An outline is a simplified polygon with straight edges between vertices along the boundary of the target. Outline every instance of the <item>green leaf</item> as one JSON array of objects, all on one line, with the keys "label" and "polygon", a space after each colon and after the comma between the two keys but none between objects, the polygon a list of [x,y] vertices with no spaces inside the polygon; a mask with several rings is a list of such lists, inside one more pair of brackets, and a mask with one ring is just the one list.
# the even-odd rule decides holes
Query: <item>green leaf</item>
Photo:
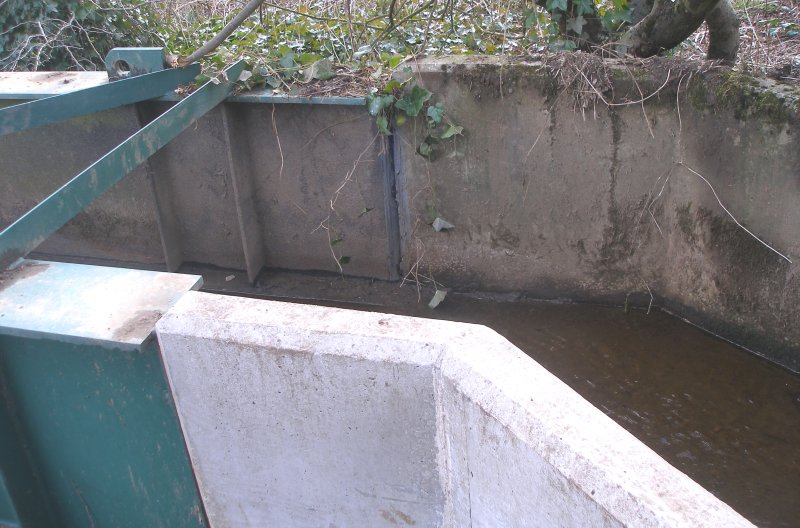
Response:
[{"label": "green leaf", "polygon": [[573,31],[575,34],[580,35],[585,24],[584,16],[580,15],[569,19],[567,23],[567,28]]},{"label": "green leaf", "polygon": [[301,65],[306,66],[314,63],[322,59],[320,55],[313,53],[303,53],[296,57],[296,61]]},{"label": "green leaf", "polygon": [[395,101],[395,97],[392,95],[384,95],[380,96],[372,94],[367,96],[367,101],[369,114],[374,117],[381,113],[385,109],[391,106]]},{"label": "green leaf", "polygon": [[370,207],[366,207],[359,213],[358,217],[360,218],[371,211],[375,209]]},{"label": "green leaf", "polygon": [[388,60],[388,64],[389,68],[394,69],[402,62],[403,58],[403,56],[399,55],[394,55]]},{"label": "green leaf", "polygon": [[334,246],[342,242],[343,242],[343,238],[341,238],[340,236],[335,239],[331,241],[331,246]]},{"label": "green leaf", "polygon": [[442,134],[441,139],[446,139],[458,135],[462,135],[463,127],[459,126],[452,125]]},{"label": "green leaf", "polygon": [[568,51],[574,50],[578,47],[574,42],[568,39],[565,40],[559,39],[550,43],[549,46],[550,49],[556,51],[563,51],[561,50]]},{"label": "green leaf", "polygon": [[317,61],[307,67],[304,71],[305,77],[305,81],[308,82],[312,80],[327,80],[334,77],[335,75],[332,69],[332,63],[330,59],[325,58]]},{"label": "green leaf", "polygon": [[399,100],[395,103],[395,107],[404,112],[410,117],[414,117],[418,115],[426,101],[427,101],[432,97],[432,93],[426,89],[415,85],[410,92],[406,94]]},{"label": "green leaf", "polygon": [[386,83],[382,91],[387,94],[392,94],[395,90],[399,90],[402,86],[400,82],[395,79],[393,79]]},{"label": "green leaf", "polygon": [[537,20],[537,13],[536,9],[529,9],[524,12],[525,20],[524,26],[526,30],[534,26]]},{"label": "green leaf", "polygon": [[433,152],[433,147],[429,143],[423,142],[417,147],[417,152],[422,156],[428,159],[432,158]]},{"label": "green leaf", "polygon": [[376,124],[380,132],[385,135],[388,136],[392,135],[388,127],[388,119],[383,113],[376,118]]},{"label": "green leaf", "polygon": [[339,264],[341,265],[345,265],[351,262],[351,257],[349,256],[341,256],[338,260]]},{"label": "green leaf", "polygon": [[291,69],[295,67],[296,63],[294,59],[294,53],[290,51],[290,52],[286,54],[281,58],[279,62],[282,67],[287,69]]},{"label": "green leaf", "polygon": [[442,103],[438,103],[435,105],[429,106],[427,112],[427,116],[429,123],[433,127],[438,126],[442,121],[444,114],[444,109]]},{"label": "green leaf", "polygon": [[546,5],[547,10],[550,11],[559,10],[563,12],[566,12],[568,8],[567,0],[547,0]]}]

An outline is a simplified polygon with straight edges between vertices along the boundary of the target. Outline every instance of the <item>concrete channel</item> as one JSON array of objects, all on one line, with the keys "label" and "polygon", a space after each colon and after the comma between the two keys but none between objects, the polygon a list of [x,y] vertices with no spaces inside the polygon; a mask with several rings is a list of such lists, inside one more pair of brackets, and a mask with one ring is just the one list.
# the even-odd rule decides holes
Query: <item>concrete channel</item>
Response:
[{"label": "concrete channel", "polygon": [[[639,90],[654,94],[642,103],[580,108],[569,88],[557,86],[541,64],[506,64],[493,59],[455,59],[420,62],[416,81],[430,88],[466,133],[442,144],[440,158],[431,163],[415,153],[425,123],[414,121],[397,130],[391,142],[380,136],[359,99],[343,101],[352,106],[277,104],[288,100],[257,93],[232,99],[203,118],[40,247],[38,256],[92,258],[176,271],[188,263],[246,272],[251,282],[265,269],[341,271],[346,275],[392,280],[419,268],[455,289],[523,293],[533,297],[659,305],[798,373],[800,369],[800,281],[797,267],[800,189],[798,182],[800,121],[797,90],[726,73],[682,71],[667,61],[651,77],[627,64],[608,68],[608,87],[620,100],[637,101]],[[171,103],[141,103],[2,138],[0,152],[0,226],[8,225],[50,192],[128,136]],[[0,95],[8,102],[102,81],[102,74],[0,74]],[[437,234],[429,224],[432,211],[456,226],[454,230]]]},{"label": "concrete channel", "polygon": [[[641,80],[620,65],[609,77],[615,94],[630,94],[643,86],[654,95],[635,104],[577,108],[569,88],[556,85],[540,64],[508,64],[488,59],[420,62],[415,73],[467,132],[441,145],[439,158],[431,162],[415,154],[424,124],[412,121],[388,139],[380,135],[358,99],[334,106],[282,100],[263,94],[239,96],[214,109],[38,248],[35,257],[176,272],[199,268],[247,278],[248,293],[269,270],[320,271],[384,281],[421,273],[456,289],[511,292],[529,297],[664,307],[797,373],[800,369],[800,286],[795,255],[800,253],[798,94],[778,87],[663,68],[663,79]],[[674,468],[497,333],[480,326],[189,292],[171,298],[146,325],[154,329],[171,396],[205,516],[210,526],[752,526],[747,520]],[[170,106],[170,97],[2,137],[0,141],[0,228],[6,226],[71,177]],[[74,87],[105,82],[98,74],[0,75],[0,95],[8,104]],[[19,339],[53,339],[52,331],[9,319],[0,324],[2,365],[14,365]],[[50,293],[27,274],[0,286],[0,300],[20,290],[31,297],[10,300],[1,316],[47,303]],[[112,337],[103,342],[67,328],[56,342],[128,349]],[[206,524],[196,502],[186,496],[183,472],[184,522],[187,527]],[[10,371],[0,373],[0,387],[12,402],[26,393]],[[46,515],[68,515],[78,526],[83,504],[74,497]],[[45,432],[20,424],[16,449]],[[456,226],[438,233],[429,226],[431,213]],[[105,314],[107,299],[93,298],[81,309]],[[101,334],[119,337],[122,323],[111,317]],[[137,346],[156,354],[155,341],[137,337]],[[100,278],[104,269],[86,265],[81,273]]]}]

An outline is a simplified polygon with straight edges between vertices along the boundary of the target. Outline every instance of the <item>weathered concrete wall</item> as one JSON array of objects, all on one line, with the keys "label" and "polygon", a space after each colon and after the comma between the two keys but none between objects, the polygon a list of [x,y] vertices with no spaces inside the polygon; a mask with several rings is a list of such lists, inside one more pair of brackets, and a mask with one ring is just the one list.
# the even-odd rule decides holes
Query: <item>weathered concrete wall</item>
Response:
[{"label": "weathered concrete wall", "polygon": [[[179,269],[183,262],[247,271],[252,280],[263,267],[339,271],[336,260],[343,257],[342,266],[346,274],[388,279],[397,277],[398,252],[390,249],[385,202],[387,168],[383,141],[363,107],[290,105],[274,105],[228,103],[210,112],[77,217],[37,250],[39,256],[91,257]],[[7,226],[56,189],[168,108],[170,103],[159,102],[120,108],[0,138],[0,229]]]},{"label": "weathered concrete wall", "polygon": [[[441,156],[432,163],[414,153],[425,127],[421,120],[400,127],[394,137],[394,167],[364,108],[228,103],[208,114],[40,248],[39,256],[88,256],[179,269],[183,262],[245,271],[252,281],[263,267],[337,271],[340,257],[344,274],[393,280],[416,265],[451,288],[520,292],[531,297],[626,302],[647,306],[651,301],[796,371],[800,371],[800,263],[800,122],[797,90],[757,87],[752,80],[722,71],[692,72],[679,63],[654,61],[648,72],[631,65],[603,65],[613,90],[590,103],[576,106],[575,87],[563,88],[538,64],[502,64],[496,59],[450,59],[419,62],[418,81],[432,90],[466,134],[441,143]],[[165,108],[167,103],[148,103],[0,138],[0,226],[4,226]],[[432,210],[456,226],[451,232],[435,233],[427,223]],[[716,197],[744,227],[795,261],[788,263],[734,223]],[[586,70],[600,87],[604,73]],[[582,78],[566,65],[563,77]]]},{"label": "weathered concrete wall", "polygon": [[[421,257],[422,267],[449,286],[525,292],[537,297],[629,301],[647,305],[652,291],[656,302],[795,370],[800,370],[800,207],[800,121],[797,92],[781,100],[779,92],[756,89],[747,79],[724,75],[673,73],[668,62],[651,74],[607,65],[614,90],[604,93],[605,101],[636,101],[655,93],[642,104],[605,105],[599,98],[583,110],[575,104],[575,88],[562,88],[538,65],[450,59],[425,61],[418,66],[418,81],[436,94],[454,121],[466,128],[465,136],[443,142],[439,158],[431,163],[413,151],[425,132],[422,122],[400,128],[399,159],[404,272]],[[741,224],[796,262],[788,263],[737,226],[719,204],[714,193]],[[452,231],[437,233],[426,223],[431,209],[456,226]]]},{"label": "weathered concrete wall", "polygon": [[189,292],[156,324],[159,345],[204,504],[212,526],[610,526],[753,526],[670,465],[499,335],[480,326]]}]

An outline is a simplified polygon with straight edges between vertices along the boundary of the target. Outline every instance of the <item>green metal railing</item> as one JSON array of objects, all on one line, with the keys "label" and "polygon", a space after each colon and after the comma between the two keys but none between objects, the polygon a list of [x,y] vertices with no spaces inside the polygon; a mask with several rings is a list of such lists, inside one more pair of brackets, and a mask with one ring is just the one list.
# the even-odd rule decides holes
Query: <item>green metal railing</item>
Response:
[{"label": "green metal railing", "polygon": [[[238,61],[217,77],[203,85],[68,182],[0,233],[0,271],[32,251],[100,196],[192,124],[228,97],[245,66],[245,61]],[[104,85],[0,109],[0,135],[23,130],[72,117],[158,97],[194,79],[199,71],[199,65],[191,65],[182,69],[160,71],[117,81]]]}]

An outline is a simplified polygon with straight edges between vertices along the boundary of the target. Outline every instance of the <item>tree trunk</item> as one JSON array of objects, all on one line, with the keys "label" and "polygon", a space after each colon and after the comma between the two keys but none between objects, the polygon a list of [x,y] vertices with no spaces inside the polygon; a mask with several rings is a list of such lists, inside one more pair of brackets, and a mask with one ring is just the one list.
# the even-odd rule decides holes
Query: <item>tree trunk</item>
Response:
[{"label": "tree trunk", "polygon": [[629,46],[629,50],[634,56],[647,57],[675,47],[692,34],[704,20],[708,20],[710,45],[707,57],[711,59],[721,59],[731,62],[735,61],[739,43],[738,26],[738,19],[728,0],[655,0],[652,10],[629,31],[625,40]]},{"label": "tree trunk", "polygon": [[[631,18],[633,26],[622,39],[631,54],[640,57],[648,57],[677,46],[692,34],[705,20],[709,30],[709,44],[707,59],[720,59],[731,63],[735,62],[739,44],[739,20],[729,0],[629,0],[628,5],[631,11]],[[576,41],[580,49],[586,49],[607,39],[608,35],[604,33],[596,13],[583,15],[586,23],[580,37],[567,30],[566,20],[561,20],[560,28],[562,35]],[[545,8],[547,0],[537,0],[538,4]],[[572,10],[573,2],[568,0],[568,13]]]}]

